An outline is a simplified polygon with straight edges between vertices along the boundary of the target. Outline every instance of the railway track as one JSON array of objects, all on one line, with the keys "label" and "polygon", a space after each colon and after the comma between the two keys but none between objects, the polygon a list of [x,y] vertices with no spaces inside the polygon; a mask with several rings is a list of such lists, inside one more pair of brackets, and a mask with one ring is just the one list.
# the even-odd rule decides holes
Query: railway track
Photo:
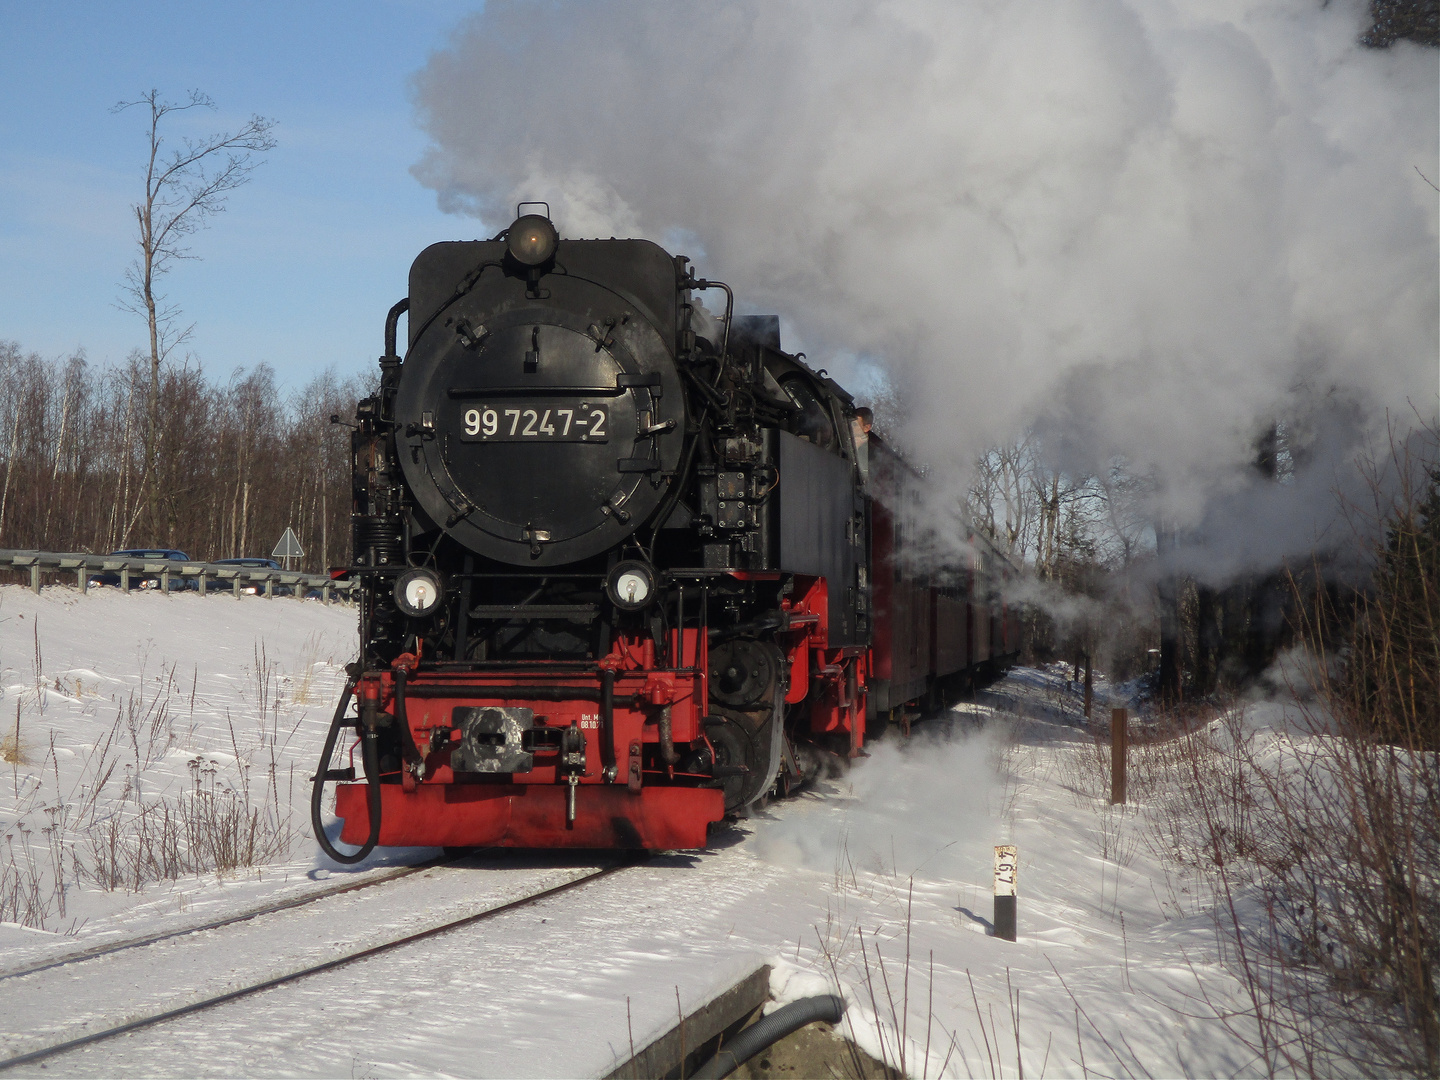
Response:
[{"label": "railway track", "polygon": [[0,972],[0,982],[101,958],[132,949],[148,946],[253,920],[260,917],[301,907],[333,897],[388,883],[437,867],[457,862],[466,856],[457,856],[429,860],[377,874],[358,882],[346,882],[310,891],[301,896],[257,906],[224,918],[160,933],[95,946],[28,966]]},{"label": "railway track", "polygon": [[[152,1012],[1,1059],[0,1072],[53,1057],[200,1012],[452,932],[583,887],[635,865],[635,859],[600,869],[402,936],[345,952],[341,955],[177,1006]],[[77,955],[4,976],[11,980],[86,960],[95,960],[146,945],[152,945],[299,907],[315,900],[325,899],[383,882],[377,880],[353,885],[318,896],[271,906],[267,911],[256,910],[200,927],[123,943],[83,955]],[[389,881],[437,866],[433,863],[406,868],[406,872],[383,879]]]}]

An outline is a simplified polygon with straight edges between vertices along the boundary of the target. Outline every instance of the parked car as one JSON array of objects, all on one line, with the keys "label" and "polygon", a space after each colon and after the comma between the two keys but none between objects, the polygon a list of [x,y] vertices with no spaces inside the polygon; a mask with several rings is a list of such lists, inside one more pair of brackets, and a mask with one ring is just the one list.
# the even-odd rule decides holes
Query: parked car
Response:
[{"label": "parked car", "polygon": [[[238,567],[253,570],[283,570],[282,565],[273,559],[258,557],[237,557],[226,559],[215,560],[213,565]],[[243,581],[240,590],[243,594],[253,595],[264,592],[264,582],[255,582]],[[273,595],[280,596],[290,595],[294,592],[291,586],[276,584],[273,588]]]},{"label": "parked car", "polygon": [[[141,549],[124,549],[111,552],[111,556],[154,561],[166,560],[184,563],[192,561],[185,552],[172,549],[145,548]],[[159,588],[162,580],[156,575],[130,571],[130,588]],[[107,571],[89,578],[89,584],[96,585],[120,586],[122,580],[119,571]],[[176,590],[196,587],[195,581],[181,578],[177,575],[171,577],[171,589]]]},{"label": "parked car", "polygon": [[[346,567],[330,567],[327,575],[332,582],[348,582],[350,578],[350,569]],[[304,595],[305,599],[324,599],[324,593],[321,589],[311,586]]]}]

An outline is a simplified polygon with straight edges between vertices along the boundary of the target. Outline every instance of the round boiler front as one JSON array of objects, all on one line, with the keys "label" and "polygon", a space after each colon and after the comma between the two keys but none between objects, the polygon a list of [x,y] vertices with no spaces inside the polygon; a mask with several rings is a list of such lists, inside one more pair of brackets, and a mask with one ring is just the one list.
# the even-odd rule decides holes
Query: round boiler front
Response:
[{"label": "round boiler front", "polygon": [[619,298],[585,281],[557,280],[550,303],[513,307],[483,324],[460,309],[428,329],[404,366],[396,401],[398,449],[406,478],[423,510],[462,544],[481,554],[515,565],[540,566],[575,562],[609,549],[645,523],[660,503],[679,458],[685,415],[671,348],[654,327]]}]

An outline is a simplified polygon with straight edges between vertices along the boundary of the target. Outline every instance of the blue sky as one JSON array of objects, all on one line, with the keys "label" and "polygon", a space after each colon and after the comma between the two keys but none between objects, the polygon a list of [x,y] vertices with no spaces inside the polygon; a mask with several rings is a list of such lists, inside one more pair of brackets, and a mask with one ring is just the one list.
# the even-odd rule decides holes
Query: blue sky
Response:
[{"label": "blue sky", "polygon": [[145,118],[138,109],[114,115],[111,106],[153,87],[175,99],[196,87],[213,97],[219,111],[187,113],[183,121],[195,135],[233,129],[253,112],[274,119],[278,146],[221,215],[190,244],[199,259],[176,264],[164,287],[196,327],[188,349],[212,377],[224,381],[235,368],[269,362],[292,389],[328,366],[345,376],[372,364],[381,351],[384,313],[406,290],[409,262],[429,242],[475,236],[479,222],[445,215],[409,172],[427,141],[414,120],[409,80],[463,17],[482,4],[381,0],[362,3],[28,3],[0,0],[0,39],[6,43],[0,90],[0,338],[52,357],[83,348],[93,363],[118,362],[146,340],[142,320],[116,308],[123,274],[135,251],[130,205],[140,193]]}]

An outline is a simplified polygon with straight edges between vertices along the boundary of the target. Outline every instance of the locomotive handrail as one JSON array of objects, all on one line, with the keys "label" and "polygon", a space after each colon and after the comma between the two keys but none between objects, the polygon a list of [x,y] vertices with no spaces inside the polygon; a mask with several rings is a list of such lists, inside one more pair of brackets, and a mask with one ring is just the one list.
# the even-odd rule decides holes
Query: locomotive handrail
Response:
[{"label": "locomotive handrail", "polygon": [[30,588],[39,595],[41,573],[75,572],[77,586],[83,594],[88,590],[91,574],[120,572],[123,584],[130,575],[162,578],[162,591],[171,591],[170,580],[195,581],[203,595],[207,581],[230,584],[237,595],[243,584],[263,585],[266,596],[273,596],[275,585],[294,587],[297,597],[310,589],[320,589],[322,601],[328,603],[333,593],[345,597],[358,590],[359,582],[332,580],[328,575],[189,560],[172,560],[85,553],[68,553],[26,549],[0,549],[0,568],[30,571]]}]

